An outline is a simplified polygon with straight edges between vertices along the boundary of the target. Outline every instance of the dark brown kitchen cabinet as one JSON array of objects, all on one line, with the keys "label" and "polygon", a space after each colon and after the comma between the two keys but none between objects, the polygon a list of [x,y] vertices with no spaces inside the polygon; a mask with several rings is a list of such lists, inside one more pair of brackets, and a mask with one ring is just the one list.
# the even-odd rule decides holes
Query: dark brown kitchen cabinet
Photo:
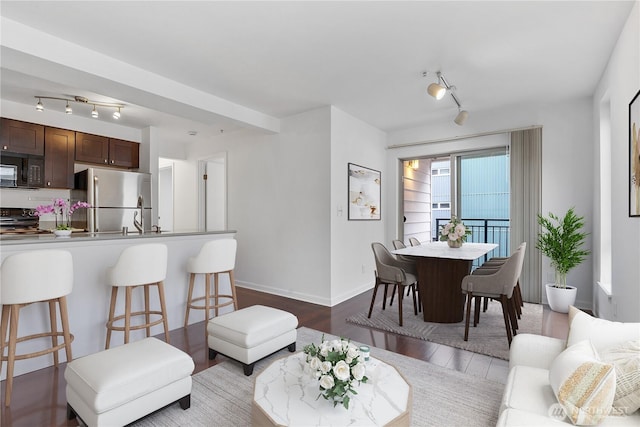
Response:
[{"label": "dark brown kitchen cabinet", "polygon": [[76,132],[76,144],[75,157],[76,161],[81,162],[97,164],[101,164],[107,166],[114,166],[135,169],[139,167],[139,144],[134,142],[94,135]]},{"label": "dark brown kitchen cabinet", "polygon": [[139,168],[139,144],[134,142],[109,138],[109,164],[113,166],[117,166],[129,168]]},{"label": "dark brown kitchen cabinet", "polygon": [[108,165],[109,163],[109,138],[102,136],[88,134],[77,132],[76,133],[75,157],[76,161],[90,163]]},{"label": "dark brown kitchen cabinet", "polygon": [[44,126],[5,118],[1,118],[0,145],[2,152],[42,156],[44,155]]},{"label": "dark brown kitchen cabinet", "polygon": [[72,189],[74,186],[74,165],[76,141],[76,133],[73,131],[47,127],[45,129],[45,178],[44,183],[46,188],[67,188]]}]

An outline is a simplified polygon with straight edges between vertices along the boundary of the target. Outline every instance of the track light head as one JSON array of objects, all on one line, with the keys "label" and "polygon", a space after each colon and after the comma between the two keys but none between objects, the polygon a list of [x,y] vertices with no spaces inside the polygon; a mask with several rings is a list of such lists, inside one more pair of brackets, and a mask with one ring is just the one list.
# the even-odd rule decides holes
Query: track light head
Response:
[{"label": "track light head", "polygon": [[68,102],[67,102],[65,110],[66,115],[67,114],[72,114],[73,111]]},{"label": "track light head", "polygon": [[467,119],[469,114],[468,111],[464,110],[459,110],[459,112],[455,118],[454,121],[457,125],[462,126],[465,122]]},{"label": "track light head", "polygon": [[91,113],[91,116],[94,118],[98,118],[99,116],[99,114],[97,110],[96,111],[96,107],[94,104],[93,109]]},{"label": "track light head", "polygon": [[38,103],[36,105],[36,110],[40,112],[44,111],[44,107],[42,103],[41,102],[40,98],[38,98]]},{"label": "track light head", "polygon": [[118,119],[119,119],[121,115],[120,112],[120,108],[118,108],[118,110],[113,112],[113,118],[117,120]]},{"label": "track light head", "polygon": [[447,88],[437,83],[432,83],[427,87],[427,92],[433,97],[438,100],[442,99],[446,93]]}]

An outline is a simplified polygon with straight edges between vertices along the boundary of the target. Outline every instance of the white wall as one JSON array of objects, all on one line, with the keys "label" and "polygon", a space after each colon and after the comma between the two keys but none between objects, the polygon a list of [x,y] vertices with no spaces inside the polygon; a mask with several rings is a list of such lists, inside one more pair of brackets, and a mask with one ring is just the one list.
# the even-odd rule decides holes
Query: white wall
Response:
[{"label": "white wall", "polygon": [[188,148],[188,158],[193,162],[223,151],[227,151],[228,195],[228,229],[237,230],[238,250],[235,273],[238,283],[246,287],[325,305],[331,304],[330,272],[331,232],[327,209],[331,204],[330,122],[331,118],[331,107],[324,107],[283,119],[280,133],[273,134],[245,131],[228,134],[202,144],[194,144]]},{"label": "white wall", "polygon": [[[598,166],[600,159],[600,135],[598,123],[600,104],[603,98],[609,97],[610,102],[611,132],[611,180],[612,264],[611,299],[593,280],[594,297],[594,311],[600,317],[620,321],[640,321],[640,241],[640,217],[628,217],[629,177],[629,116],[628,107],[631,100],[640,88],[640,3],[636,2],[601,78],[593,97],[592,107],[595,120],[593,125],[594,141],[591,148]],[[595,167],[592,182],[594,188],[599,189],[599,167]],[[599,227],[600,215],[596,215],[597,226],[594,238],[599,248]],[[600,197],[596,197],[593,204],[594,213],[598,213]],[[599,265],[594,265],[594,277],[598,278],[600,274]]]},{"label": "white wall", "polygon": [[[563,213],[574,205],[577,213],[585,217],[587,233],[592,233],[593,182],[591,178],[594,166],[592,144],[593,138],[591,100],[585,97],[554,104],[517,106],[480,113],[471,112],[463,129],[450,122],[436,122],[417,128],[390,133],[389,140],[391,145],[458,137],[458,136],[539,125],[543,125],[543,153],[542,212]],[[471,139],[463,139],[446,142],[437,142],[388,150],[387,167],[396,180],[388,182],[390,192],[395,190],[396,200],[399,196],[400,158],[409,158],[500,146],[509,143],[505,134]],[[577,306],[591,308],[593,275],[591,256],[584,263],[569,273],[568,283],[578,287]],[[544,282],[553,280],[553,271],[548,260],[544,258],[542,276]],[[398,215],[387,224],[387,235],[392,236],[397,234]],[[387,209],[392,211],[398,202],[389,197]],[[586,248],[592,249],[591,239],[587,238]],[[529,242],[532,251],[536,242]]]},{"label": "white wall", "polygon": [[[353,163],[380,171],[382,182],[389,178],[386,169],[385,152],[386,134],[378,129],[332,106],[331,108],[331,202],[321,208],[331,221],[331,243],[330,247],[331,265],[331,306],[341,302],[371,288],[375,280],[374,270],[375,266],[371,243],[377,241],[389,246],[390,242],[385,239],[384,225],[391,214],[387,211],[381,211],[381,221],[348,221],[348,163]],[[382,188],[382,204],[390,195]]]}]

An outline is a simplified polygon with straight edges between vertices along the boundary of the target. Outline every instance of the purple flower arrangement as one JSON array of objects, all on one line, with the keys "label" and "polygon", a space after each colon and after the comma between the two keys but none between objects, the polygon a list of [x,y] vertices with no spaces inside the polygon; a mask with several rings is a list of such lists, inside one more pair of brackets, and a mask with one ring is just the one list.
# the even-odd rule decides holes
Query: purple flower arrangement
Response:
[{"label": "purple flower arrangement", "polygon": [[41,205],[36,207],[35,211],[35,215],[39,217],[43,215],[52,213],[55,217],[56,227],[57,230],[67,230],[71,229],[71,219],[73,212],[79,209],[92,207],[89,203],[80,201],[70,205],[68,203],[65,199],[58,198],[53,200],[53,203],[49,205]]}]

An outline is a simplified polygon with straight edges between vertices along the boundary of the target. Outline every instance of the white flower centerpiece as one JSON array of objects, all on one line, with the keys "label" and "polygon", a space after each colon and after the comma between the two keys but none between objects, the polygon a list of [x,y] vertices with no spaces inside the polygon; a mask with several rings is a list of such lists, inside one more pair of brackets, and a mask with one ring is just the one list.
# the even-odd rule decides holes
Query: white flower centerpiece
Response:
[{"label": "white flower centerpiece", "polygon": [[464,224],[456,216],[452,216],[450,221],[441,228],[440,233],[440,241],[447,241],[449,247],[456,248],[460,248],[467,238],[467,235],[471,235],[471,230],[466,228]]},{"label": "white flower centerpiece", "polygon": [[322,396],[327,400],[333,401],[334,408],[339,402],[348,410],[350,399],[349,394],[356,395],[355,384],[366,383],[368,379],[365,375],[364,357],[357,346],[345,339],[325,340],[323,336],[319,347],[312,343],[303,348],[306,355],[306,361],[314,376],[319,382],[320,395],[318,397]]}]

